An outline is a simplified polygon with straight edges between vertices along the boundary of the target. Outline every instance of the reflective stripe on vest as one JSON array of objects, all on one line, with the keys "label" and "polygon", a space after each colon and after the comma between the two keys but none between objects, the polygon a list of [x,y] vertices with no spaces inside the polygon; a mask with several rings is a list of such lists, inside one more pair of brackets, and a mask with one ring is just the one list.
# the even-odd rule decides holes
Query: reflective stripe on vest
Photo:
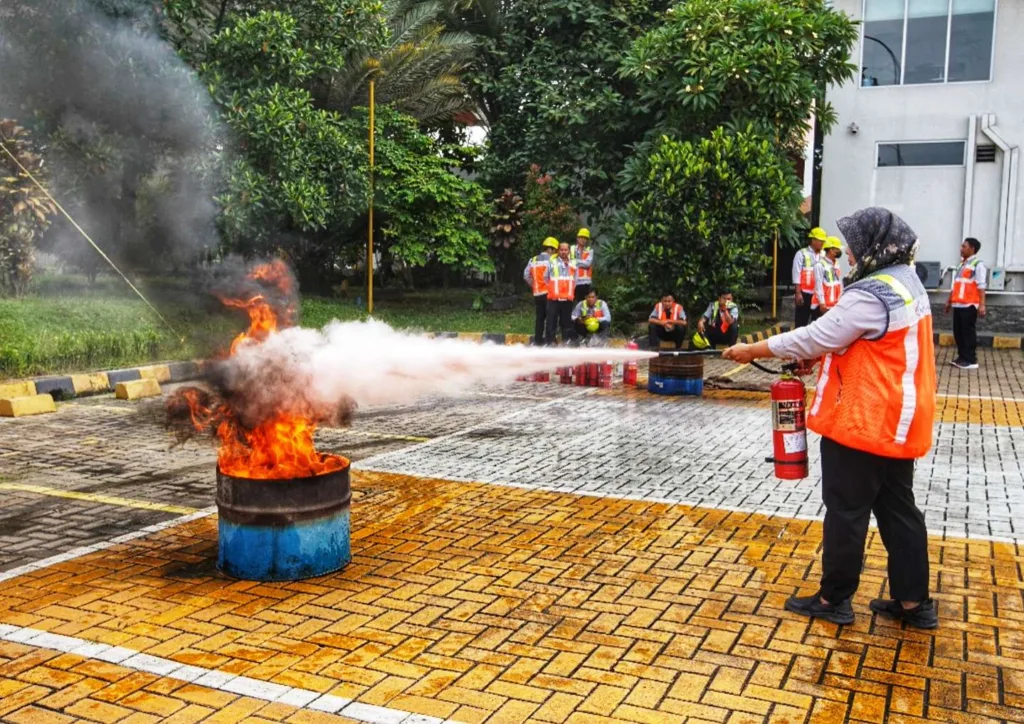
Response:
[{"label": "reflective stripe on vest", "polygon": [[950,302],[956,304],[979,305],[981,300],[977,277],[976,268],[981,260],[974,258],[960,264],[953,282],[953,291]]},{"label": "reflective stripe on vest", "polygon": [[547,293],[550,300],[567,301],[574,300],[576,282],[575,275],[576,269],[575,264],[562,262],[560,258],[554,258],[548,265],[550,275]]},{"label": "reflective stripe on vest", "polygon": [[680,319],[682,316],[682,307],[677,303],[673,304],[670,311],[667,312],[664,304],[659,302],[655,308],[656,316],[658,320],[663,321],[671,320],[674,321]]},{"label": "reflective stripe on vest", "polygon": [[806,248],[800,251],[802,258],[802,266],[800,270],[800,288],[803,293],[813,294],[815,290],[814,267],[817,262],[815,255],[810,249]]},{"label": "reflective stripe on vest", "polygon": [[[719,315],[720,303],[717,301],[713,303],[711,322],[714,326],[714,321]],[[726,332],[731,325],[730,324],[720,320],[719,327],[723,333]],[[735,319],[735,315],[734,312],[737,308],[735,304],[730,304],[726,306],[731,316]]]},{"label": "reflective stripe on vest", "polygon": [[541,259],[539,255],[534,257],[530,261],[530,268],[533,296],[547,295],[546,271],[549,258]]},{"label": "reflective stripe on vest", "polygon": [[584,318],[591,315],[591,311],[593,317],[599,319],[603,319],[605,315],[604,307],[604,303],[602,300],[598,300],[593,309],[590,308],[586,301],[582,301],[581,314]]},{"label": "reflective stripe on vest", "polygon": [[884,303],[890,317],[886,331],[879,339],[859,338],[846,351],[827,354],[822,365],[808,419],[810,429],[845,446],[889,458],[910,459],[922,457],[931,447],[934,421],[936,380],[931,315],[927,293],[910,266],[897,266],[866,278],[851,287],[868,292]]},{"label": "reflective stripe on vest", "polygon": [[[592,247],[584,247],[582,253],[579,252],[578,246],[572,246],[570,249],[570,260],[574,261],[581,260],[587,262],[591,262],[593,255]],[[577,283],[583,285],[590,283],[592,279],[592,267],[587,267],[577,266]]]},{"label": "reflective stripe on vest", "polygon": [[824,299],[819,299],[816,291],[812,305],[826,309],[830,309],[835,306],[838,302],[842,292],[842,279],[837,268],[830,262],[824,264],[823,269],[823,283],[822,283]]}]

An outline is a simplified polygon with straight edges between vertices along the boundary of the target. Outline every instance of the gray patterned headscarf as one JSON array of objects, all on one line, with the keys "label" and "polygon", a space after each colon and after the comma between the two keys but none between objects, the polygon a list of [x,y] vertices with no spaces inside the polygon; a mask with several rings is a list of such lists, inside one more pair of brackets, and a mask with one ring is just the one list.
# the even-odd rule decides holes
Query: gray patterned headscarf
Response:
[{"label": "gray patterned headscarf", "polygon": [[887,209],[879,207],[869,207],[837,221],[837,225],[847,242],[849,249],[857,263],[850,273],[848,282],[855,282],[876,271],[895,265],[912,264],[918,248],[918,237],[911,227],[899,217]]}]

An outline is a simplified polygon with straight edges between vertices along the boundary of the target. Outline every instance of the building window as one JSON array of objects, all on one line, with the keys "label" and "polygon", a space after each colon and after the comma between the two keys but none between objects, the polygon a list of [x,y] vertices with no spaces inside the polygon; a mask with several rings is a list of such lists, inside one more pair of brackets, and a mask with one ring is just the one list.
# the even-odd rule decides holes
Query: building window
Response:
[{"label": "building window", "polygon": [[891,167],[952,166],[963,166],[965,162],[966,141],[940,141],[938,142],[919,142],[879,143],[877,147],[877,164],[878,168]]},{"label": "building window", "polygon": [[990,79],[995,18],[995,0],[864,0],[864,9],[861,81],[863,86],[877,86],[930,84],[950,82],[984,81]]}]

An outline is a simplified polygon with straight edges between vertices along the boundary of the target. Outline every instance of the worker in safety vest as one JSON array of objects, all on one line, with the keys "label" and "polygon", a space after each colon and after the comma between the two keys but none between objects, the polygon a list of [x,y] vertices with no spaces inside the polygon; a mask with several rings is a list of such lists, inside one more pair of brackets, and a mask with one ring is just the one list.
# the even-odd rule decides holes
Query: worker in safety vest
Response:
[{"label": "worker in safety vest", "polygon": [[826,509],[823,530],[822,578],[815,595],[791,597],[784,606],[791,612],[847,625],[855,620],[850,600],[858,587],[870,517],[873,513],[888,553],[889,591],[894,600],[875,599],[869,606],[876,613],[924,629],[938,626],[936,607],[929,595],[929,561],[924,517],[914,500],[913,481],[915,460],[926,456],[932,444],[936,382],[932,319],[928,296],[912,265],[918,244],[916,234],[902,219],[886,209],[868,207],[837,223],[846,240],[852,282],[827,316],[810,325],[752,345],[740,344],[725,350],[722,356],[743,364],[758,358],[811,359],[824,355],[813,400],[808,412],[807,427],[820,434],[823,499]]},{"label": "worker in safety vest", "polygon": [[568,242],[559,242],[558,255],[550,259],[546,268],[545,281],[547,286],[546,335],[546,342],[550,347],[555,344],[556,331],[560,328],[562,344],[575,343],[576,339],[571,317],[573,307],[576,282],[576,266],[570,259],[570,251]]},{"label": "worker in safety vest", "polygon": [[687,327],[687,319],[683,307],[675,302],[674,296],[670,293],[665,293],[658,304],[656,304],[649,317],[649,349],[655,351],[659,349],[661,340],[668,340],[673,342],[676,349],[680,349],[684,341]]},{"label": "worker in safety vest", "polygon": [[739,308],[733,301],[732,292],[726,291],[720,294],[718,300],[710,304],[698,322],[698,333],[699,337],[695,335],[695,346],[699,348],[717,348],[718,345],[729,346],[736,344],[739,331]]},{"label": "worker in safety vest", "polygon": [[547,237],[542,244],[542,251],[531,259],[524,270],[524,279],[531,287],[535,304],[535,323],[533,343],[538,346],[543,346],[545,338],[547,302],[548,298],[546,276],[547,278],[547,267],[552,253],[558,249],[558,241],[553,237]]},{"label": "worker in safety vest", "polygon": [[842,276],[838,261],[842,253],[842,245],[838,237],[829,236],[823,246],[821,257],[815,268],[815,291],[811,306],[820,315],[826,312],[837,304],[842,293],[843,287]]},{"label": "worker in safety vest", "polygon": [[585,343],[591,342],[595,340],[602,341],[608,339],[611,321],[611,314],[610,309],[605,301],[598,299],[596,289],[589,288],[585,299],[577,304],[572,313],[572,318],[576,334]]},{"label": "worker in safety vest", "polygon": [[950,296],[946,304],[946,314],[952,307],[953,317],[953,330],[958,352],[957,356],[950,364],[961,369],[978,369],[976,323],[979,316],[984,317],[986,313],[987,268],[977,255],[982,245],[976,238],[967,238],[961,245],[960,250],[962,259],[954,275]]},{"label": "worker in safety vest", "polygon": [[823,244],[827,239],[827,234],[822,228],[816,227],[809,232],[809,246],[798,251],[794,258],[792,270],[792,282],[795,289],[795,328],[799,328],[807,325],[815,316],[811,305],[815,288],[815,280],[814,269],[819,259]]},{"label": "worker in safety vest", "polygon": [[577,234],[576,245],[570,249],[570,258],[577,266],[577,276],[575,296],[575,301],[579,302],[585,298],[592,287],[592,278],[594,253],[591,243],[591,236],[588,228],[580,228]]}]

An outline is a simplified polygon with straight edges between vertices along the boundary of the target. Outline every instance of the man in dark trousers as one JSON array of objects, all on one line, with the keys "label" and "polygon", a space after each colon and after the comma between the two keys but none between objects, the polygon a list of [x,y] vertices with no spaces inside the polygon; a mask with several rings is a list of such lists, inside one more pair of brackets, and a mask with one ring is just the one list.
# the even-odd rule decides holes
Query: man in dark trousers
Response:
[{"label": "man in dark trousers", "polygon": [[556,330],[561,327],[561,340],[563,344],[575,343],[576,337],[571,318],[574,301],[577,269],[575,263],[570,260],[569,244],[561,241],[558,246],[558,255],[549,260],[545,280],[547,288],[547,317],[546,342],[548,346],[555,346]]},{"label": "man in dark trousers", "polygon": [[978,368],[976,323],[979,316],[984,317],[986,313],[987,268],[978,256],[981,246],[980,242],[974,238],[966,238],[960,247],[961,261],[954,274],[950,296],[946,304],[945,313],[953,312],[953,330],[958,352],[957,357],[950,363],[955,367],[969,370]]},{"label": "man in dark trousers", "polygon": [[658,304],[653,309],[649,318],[649,349],[656,352],[660,347],[660,341],[665,340],[673,342],[675,349],[681,349],[685,337],[687,326],[687,318],[682,306],[676,303],[674,297],[671,293],[665,293]]},{"label": "man in dark trousers", "polygon": [[531,287],[535,303],[535,327],[533,343],[538,346],[542,346],[545,340],[547,303],[548,299],[547,290],[547,266],[552,254],[558,247],[558,241],[553,237],[547,237],[542,244],[542,251],[529,261],[524,271],[524,279]]},{"label": "man in dark trousers", "polygon": [[874,206],[837,221],[846,241],[851,283],[827,315],[805,327],[751,345],[739,344],[724,351],[723,357],[743,364],[759,358],[812,359],[824,355],[814,396],[807,415],[807,427],[821,436],[822,498],[826,508],[823,526],[822,573],[818,590],[811,595],[793,595],[784,604],[789,612],[845,625],[855,621],[851,600],[859,585],[865,545],[872,512],[888,553],[888,599],[879,598],[869,602],[873,613],[927,630],[938,626],[937,606],[930,596],[928,539],[924,516],[916,504],[913,486],[915,460],[925,457],[932,445],[936,402],[936,377],[931,313],[928,294],[912,266],[918,243],[916,234],[903,220],[888,210]]}]

